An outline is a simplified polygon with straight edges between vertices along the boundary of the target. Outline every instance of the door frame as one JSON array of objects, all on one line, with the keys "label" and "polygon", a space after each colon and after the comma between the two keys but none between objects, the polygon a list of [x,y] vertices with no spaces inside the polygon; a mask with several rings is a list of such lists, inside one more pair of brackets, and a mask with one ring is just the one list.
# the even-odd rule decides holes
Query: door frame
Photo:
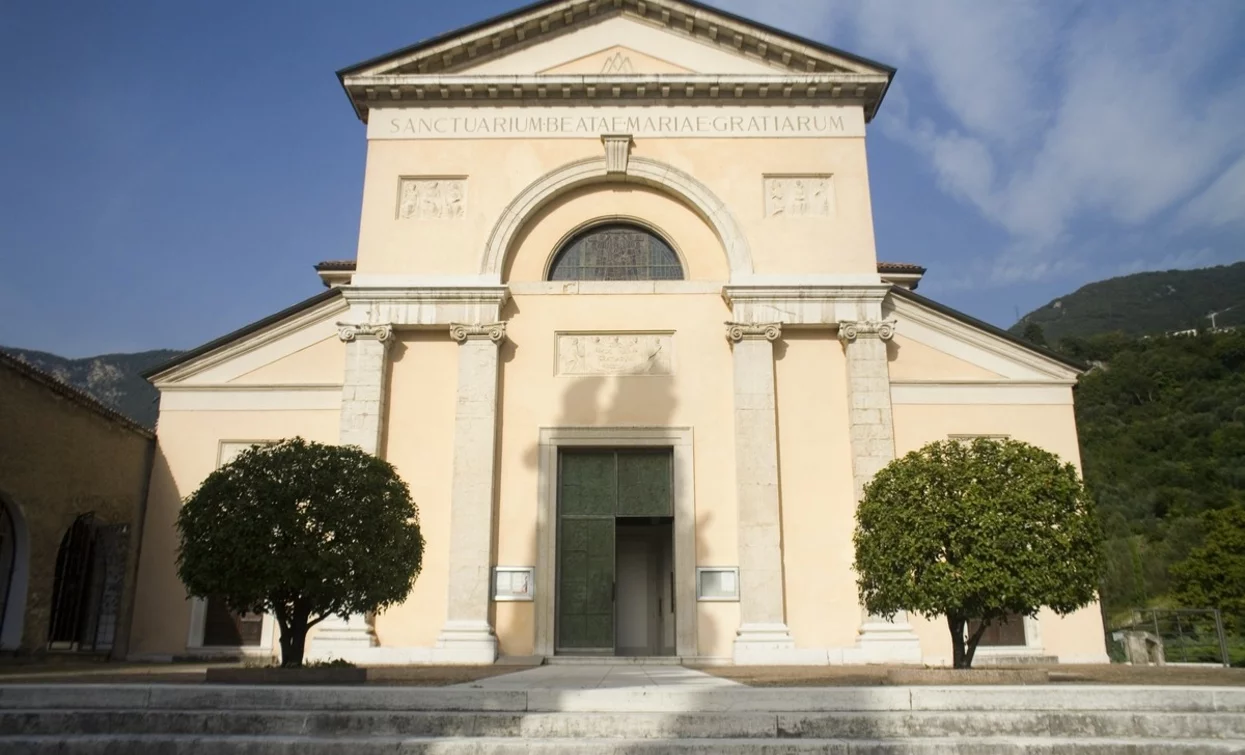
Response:
[{"label": "door frame", "polygon": [[678,657],[696,656],[695,541],[695,497],[693,451],[693,430],[689,427],[572,427],[540,428],[539,435],[538,497],[535,609],[536,653],[547,656],[555,655],[557,539],[558,457],[560,449],[591,448],[670,448],[672,452],[673,478],[673,537],[675,588],[675,652]]}]

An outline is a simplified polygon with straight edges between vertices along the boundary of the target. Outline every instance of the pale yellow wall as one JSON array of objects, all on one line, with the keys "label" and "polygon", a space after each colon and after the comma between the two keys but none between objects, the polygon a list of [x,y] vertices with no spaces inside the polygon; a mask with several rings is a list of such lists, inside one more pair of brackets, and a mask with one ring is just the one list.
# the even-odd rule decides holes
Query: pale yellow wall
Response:
[{"label": "pale yellow wall", "polygon": [[422,571],[408,600],[378,616],[374,627],[382,645],[431,647],[445,621],[447,594],[451,476],[452,470],[458,346],[444,331],[436,332],[400,332],[390,352],[389,396],[382,454],[410,486],[412,497],[419,509],[421,531],[425,540]]},{"label": "pale yellow wall", "polygon": [[670,242],[680,257],[687,280],[725,281],[730,277],[725,255],[711,227],[687,206],[655,190],[629,184],[611,184],[602,186],[589,186],[560,197],[531,219],[517,237],[503,278],[509,282],[546,280],[548,267],[556,250],[578,229],[604,219],[637,220],[657,231]]},{"label": "pale yellow wall", "polygon": [[287,385],[302,384],[339,384],[343,381],[345,344],[334,334],[313,344],[231,380],[230,383],[245,384]]},{"label": "pale yellow wall", "polygon": [[[502,398],[501,403],[497,564],[535,565],[538,476],[538,434],[541,427],[578,426],[689,426],[694,428],[697,563],[703,565],[736,565],[737,557],[734,494],[733,387],[728,377],[732,372],[731,353],[721,325],[729,312],[718,295],[580,295],[516,295],[507,312],[507,341],[502,348]],[[555,333],[560,330],[605,331],[674,331],[674,376],[597,376],[555,377]],[[512,604],[497,608],[497,631],[503,653],[529,654],[534,643],[530,605]],[[702,654],[728,655],[737,623],[717,620],[732,610],[702,605],[700,628]]]},{"label": "pale yellow wall", "polygon": [[897,333],[887,345],[889,365],[889,373],[892,380],[985,379],[996,379],[1000,377],[997,373],[957,358],[939,350],[905,337]]},{"label": "pale yellow wall", "polygon": [[[585,139],[379,140],[369,141],[358,252],[358,274],[433,275],[478,275],[482,251],[506,206],[532,182],[573,160],[602,157],[604,148],[598,138]],[[686,138],[637,138],[632,153],[670,164],[695,176],[726,204],[750,245],[757,274],[875,274],[876,266],[864,138],[752,138],[730,139]],[[833,174],[834,211],[830,217],[764,218],[763,174]],[[459,219],[398,219],[399,180],[405,176],[467,177],[465,216]]]},{"label": "pale yellow wall", "polygon": [[138,580],[137,595],[130,650],[131,654],[180,654],[186,651],[190,608],[184,588],[176,576],[175,562],[177,542],[175,522],[182,501],[217,467],[219,441],[275,440],[299,435],[310,440],[332,443],[338,438],[340,415],[338,411],[166,411],[160,413],[156,453],[152,470]]},{"label": "pale yellow wall", "polygon": [[778,411],[783,557],[787,621],[798,647],[815,648],[850,646],[854,641],[861,616],[851,567],[853,556],[854,499],[844,353],[838,340],[828,331],[787,331],[776,345],[776,384]]},{"label": "pale yellow wall", "polygon": [[589,75],[602,74],[606,66],[618,60],[626,60],[630,65],[630,70],[626,73],[645,74],[663,74],[688,73],[690,70],[657,57],[651,56],[620,45],[615,45],[608,48],[565,63],[561,63],[541,72],[542,74],[557,75],[584,74]]},{"label": "pale yellow wall", "polygon": [[901,456],[934,440],[943,440],[952,435],[1005,435],[1043,448],[1080,467],[1079,447],[1072,405],[899,405],[893,407],[896,453]]}]

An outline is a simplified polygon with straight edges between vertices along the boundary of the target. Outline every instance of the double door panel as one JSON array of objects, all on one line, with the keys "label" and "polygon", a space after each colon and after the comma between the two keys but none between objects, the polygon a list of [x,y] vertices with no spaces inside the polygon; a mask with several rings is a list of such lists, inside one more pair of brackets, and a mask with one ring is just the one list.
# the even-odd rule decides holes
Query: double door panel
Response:
[{"label": "double door panel", "polygon": [[667,517],[671,515],[672,469],[670,451],[578,451],[561,453],[559,459],[558,532],[557,649],[561,651],[612,653],[615,647],[616,527],[618,517]]}]

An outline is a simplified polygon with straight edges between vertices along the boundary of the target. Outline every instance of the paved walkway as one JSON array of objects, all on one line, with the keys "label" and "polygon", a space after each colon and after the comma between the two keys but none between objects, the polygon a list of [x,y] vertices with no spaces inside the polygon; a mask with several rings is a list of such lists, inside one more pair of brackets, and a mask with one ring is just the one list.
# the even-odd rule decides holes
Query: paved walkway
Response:
[{"label": "paved walkway", "polygon": [[548,665],[454,686],[460,688],[491,690],[567,690],[635,688],[686,689],[737,688],[744,686],[739,683],[676,665],[608,664],[588,664]]}]

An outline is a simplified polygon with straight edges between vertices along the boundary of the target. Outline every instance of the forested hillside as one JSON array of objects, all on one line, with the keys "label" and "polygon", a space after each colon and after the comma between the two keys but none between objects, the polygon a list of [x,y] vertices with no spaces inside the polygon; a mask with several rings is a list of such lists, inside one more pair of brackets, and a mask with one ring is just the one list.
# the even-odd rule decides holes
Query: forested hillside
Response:
[{"label": "forested hillside", "polygon": [[140,374],[143,370],[170,359],[181,352],[170,350],[158,350],[126,354],[113,354],[77,359],[69,359],[45,352],[4,347],[0,347],[6,352],[70,385],[85,391],[104,403],[146,427],[154,427],[158,410],[158,392]]},{"label": "forested hillside", "polygon": [[1186,336],[1132,337],[1116,334],[1061,341],[1060,350],[1097,365],[1082,378],[1075,397],[1085,478],[1097,500],[1108,539],[1108,572],[1104,580],[1103,598],[1109,615],[1133,607],[1174,605],[1180,603],[1170,569],[1205,541],[1205,512],[1245,505],[1245,330]]},{"label": "forested hillside", "polygon": [[[1055,344],[1069,336],[1083,338],[1102,333],[1118,332],[1136,336],[1160,334],[1175,331],[1239,325],[1245,324],[1245,261],[1231,265],[1200,269],[1142,273],[1091,283],[1024,316],[1010,330],[1020,336],[1031,323],[1039,325],[1050,343]],[[1213,323],[1209,316],[1216,313]]]}]

